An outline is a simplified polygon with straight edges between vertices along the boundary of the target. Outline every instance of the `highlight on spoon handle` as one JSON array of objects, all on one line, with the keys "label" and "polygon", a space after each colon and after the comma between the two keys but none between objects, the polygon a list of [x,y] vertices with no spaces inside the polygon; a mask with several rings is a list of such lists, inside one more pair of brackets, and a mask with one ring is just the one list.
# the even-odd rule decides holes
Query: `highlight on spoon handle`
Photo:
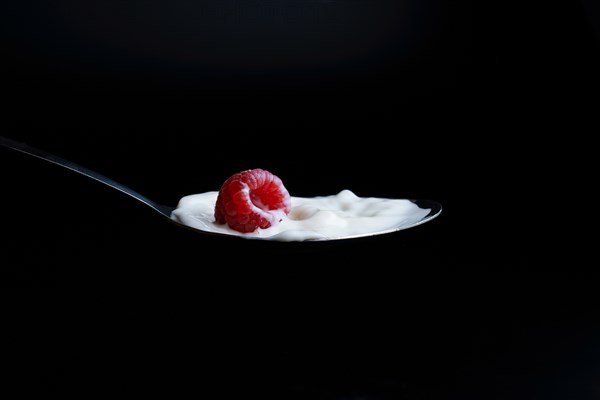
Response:
[{"label": "highlight on spoon handle", "polygon": [[7,147],[61,166],[86,176],[120,191],[144,203],[163,215],[169,218],[173,208],[158,204],[139,193],[124,185],[105,176],[80,165],[47,152],[36,148],[24,143],[15,141],[0,135],[0,145]]}]

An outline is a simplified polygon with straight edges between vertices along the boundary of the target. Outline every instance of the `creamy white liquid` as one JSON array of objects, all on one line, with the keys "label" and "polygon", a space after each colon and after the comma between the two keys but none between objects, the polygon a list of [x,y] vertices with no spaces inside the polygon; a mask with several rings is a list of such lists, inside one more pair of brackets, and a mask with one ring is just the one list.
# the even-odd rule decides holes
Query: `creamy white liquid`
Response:
[{"label": "creamy white liquid", "polygon": [[223,224],[215,224],[214,209],[218,193],[214,191],[186,196],[181,199],[172,214],[174,220],[189,227],[212,233],[234,235],[250,239],[264,239],[282,241],[329,240],[341,238],[365,236],[395,231],[416,225],[430,213],[430,209],[421,208],[409,200],[368,197],[359,197],[349,190],[344,190],[336,195],[312,197],[291,197],[292,208],[287,216],[283,215],[280,223],[275,222],[270,228],[257,230],[249,233],[240,233]]}]

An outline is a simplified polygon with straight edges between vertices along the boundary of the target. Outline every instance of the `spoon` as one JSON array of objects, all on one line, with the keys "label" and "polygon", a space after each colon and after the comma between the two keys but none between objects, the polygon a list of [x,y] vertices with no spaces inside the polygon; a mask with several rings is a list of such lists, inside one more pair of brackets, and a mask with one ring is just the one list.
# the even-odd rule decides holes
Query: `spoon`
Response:
[{"label": "spoon", "polygon": [[[44,160],[66,168],[95,180],[130,196],[146,205],[171,222],[183,227],[208,234],[242,237],[250,239],[276,240],[283,241],[315,241],[347,239],[389,233],[413,227],[431,220],[441,214],[442,208],[440,203],[430,200],[408,200],[398,199],[393,201],[404,201],[412,207],[404,219],[384,228],[358,232],[351,232],[347,234],[337,234],[333,236],[319,235],[306,236],[295,233],[291,235],[257,236],[240,233],[231,229],[215,226],[212,217],[212,205],[206,206],[201,219],[194,219],[187,215],[181,215],[179,207],[167,206],[156,202],[128,187],[105,176],[80,165],[24,143],[15,141],[0,135],[0,145],[7,147]],[[201,196],[210,195],[209,199],[213,200],[217,192],[207,192]],[[310,200],[306,198],[297,198],[299,202]]]}]

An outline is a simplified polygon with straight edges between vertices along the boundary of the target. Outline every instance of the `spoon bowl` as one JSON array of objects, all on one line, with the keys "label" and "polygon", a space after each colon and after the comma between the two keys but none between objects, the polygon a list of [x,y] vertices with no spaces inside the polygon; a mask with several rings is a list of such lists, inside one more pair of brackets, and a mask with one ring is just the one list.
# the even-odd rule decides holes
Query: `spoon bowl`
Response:
[{"label": "spoon bowl", "polygon": [[[418,199],[393,199],[359,198],[349,191],[344,191],[336,196],[312,198],[291,198],[302,206],[306,206],[310,213],[319,213],[323,210],[314,207],[315,201],[330,203],[334,202],[340,213],[345,212],[349,201],[355,202],[362,208],[359,215],[351,218],[361,229],[347,230],[327,230],[328,220],[322,222],[326,233],[314,231],[307,232],[301,227],[302,218],[291,218],[286,223],[289,228],[259,230],[255,233],[244,234],[214,222],[213,209],[217,192],[210,192],[183,197],[177,206],[170,206],[158,203],[139,193],[131,188],[78,164],[24,143],[0,136],[0,145],[44,160],[86,176],[119,191],[137,200],[153,210],[168,221],[182,227],[208,235],[229,236],[246,239],[281,241],[326,241],[348,239],[385,234],[414,227],[429,221],[441,214],[442,208],[440,203],[432,200]],[[380,221],[387,220],[386,224],[370,225],[372,210],[368,208],[373,204],[378,204],[383,201],[401,206],[398,214],[383,214],[377,217]],[[331,220],[328,210],[322,213]],[[340,224],[338,220],[333,220],[333,224]],[[191,202],[194,206],[188,207]],[[198,202],[198,197],[203,200]]]}]

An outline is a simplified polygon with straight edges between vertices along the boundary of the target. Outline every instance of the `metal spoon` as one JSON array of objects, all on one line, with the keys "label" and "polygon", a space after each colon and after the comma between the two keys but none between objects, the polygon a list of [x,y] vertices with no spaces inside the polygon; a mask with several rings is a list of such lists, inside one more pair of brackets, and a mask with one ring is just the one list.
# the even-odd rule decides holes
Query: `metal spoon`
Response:
[{"label": "metal spoon", "polygon": [[[161,216],[180,226],[207,234],[242,237],[252,239],[279,240],[275,238],[242,235],[236,232],[219,229],[213,230],[211,226],[212,221],[205,220],[199,225],[186,224],[174,216],[177,207],[163,205],[154,201],[126,186],[94,171],[82,166],[24,143],[15,141],[0,135],[0,145],[7,147],[61,166],[86,176],[122,192],[141,202],[155,211]],[[312,237],[308,239],[303,239],[299,241],[317,241],[347,239],[389,233],[413,227],[431,220],[441,214],[442,208],[440,203],[430,200],[407,200],[418,207],[420,211],[426,210],[417,217],[411,216],[408,222],[404,221],[384,230],[367,232],[362,234],[353,234],[331,237]]]}]

